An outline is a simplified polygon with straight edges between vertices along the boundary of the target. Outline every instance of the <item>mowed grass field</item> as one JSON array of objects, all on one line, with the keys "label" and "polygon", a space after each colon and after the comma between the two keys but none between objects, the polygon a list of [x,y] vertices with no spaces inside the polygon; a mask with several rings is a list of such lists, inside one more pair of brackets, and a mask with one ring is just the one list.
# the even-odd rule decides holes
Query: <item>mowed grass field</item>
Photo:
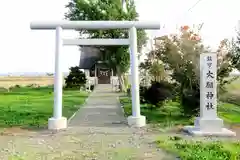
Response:
[{"label": "mowed grass field", "polygon": [[[47,125],[48,118],[52,117],[53,113],[54,96],[53,89],[53,77],[17,77],[14,81],[14,77],[6,78],[0,80],[0,84],[1,88],[0,93],[0,128],[17,127],[26,127],[39,128],[46,127]],[[88,97],[88,93],[83,91],[75,90],[63,90],[63,116],[69,118],[74,112],[78,110],[80,106],[84,103],[86,98]],[[38,85],[36,87],[26,87],[32,84]],[[3,89],[9,87],[9,86],[13,87],[10,89]],[[11,86],[20,85],[16,87]]]}]

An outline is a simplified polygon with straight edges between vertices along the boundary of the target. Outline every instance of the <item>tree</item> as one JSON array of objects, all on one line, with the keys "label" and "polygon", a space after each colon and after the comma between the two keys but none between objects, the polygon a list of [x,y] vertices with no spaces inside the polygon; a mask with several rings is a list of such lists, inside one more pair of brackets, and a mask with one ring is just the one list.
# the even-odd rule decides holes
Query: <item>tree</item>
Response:
[{"label": "tree", "polygon": [[[122,5],[122,0],[94,0],[90,1],[86,0],[71,0],[66,7],[69,11],[65,14],[65,18],[71,20],[138,20],[138,14],[135,7],[134,0],[128,0],[127,7],[127,12],[124,11]],[[108,64],[110,68],[116,69],[120,84],[120,90],[125,92],[124,81],[124,75],[128,70],[130,66],[130,59],[128,47],[124,46],[95,46],[101,51],[102,55],[101,59]],[[79,30],[80,38],[84,37],[95,38],[128,38],[128,30],[121,30],[117,29],[115,30]],[[138,48],[140,53],[142,47],[146,42],[146,33],[142,30],[137,30],[138,40]]]},{"label": "tree", "polygon": [[145,62],[141,62],[139,68],[139,73],[140,77],[139,75],[140,81],[140,85],[143,86],[150,86],[151,82],[151,79],[149,74],[149,70],[151,66],[151,61],[150,63],[149,59],[145,59]]},{"label": "tree", "polygon": [[[140,68],[141,74],[144,74],[142,79],[146,78],[153,81],[159,82],[165,80],[166,80],[167,76],[167,74],[165,70],[164,65],[161,61],[156,61],[150,62],[150,60],[149,59],[144,62],[143,61],[140,65]],[[146,76],[148,77],[143,77]]]},{"label": "tree", "polygon": [[[165,65],[158,57],[158,51],[154,50],[153,50],[148,53],[147,58],[144,62],[140,63],[140,71],[143,76],[142,75],[142,80],[147,79],[151,81],[159,82],[162,81],[166,80],[168,77],[168,76],[165,69]],[[158,50],[163,47],[161,44],[159,47],[158,45]]]},{"label": "tree", "polygon": [[46,73],[47,76],[53,76],[55,74],[51,73]]},{"label": "tree", "polygon": [[232,57],[232,61],[231,61],[233,66],[237,69],[240,70],[240,30],[239,32],[238,30],[236,39],[233,39],[231,44],[232,44],[231,51],[232,55],[231,53]]},{"label": "tree", "polygon": [[68,76],[65,79],[66,88],[79,89],[85,85],[87,80],[84,72],[80,70],[79,66],[75,66],[77,67],[72,67],[70,68],[70,72]]},{"label": "tree", "polygon": [[[172,73],[171,76],[172,80],[176,81],[179,86],[178,87],[179,95],[185,115],[189,115],[198,114],[199,110],[200,89],[199,84],[200,79],[199,68],[200,54],[209,51],[208,47],[204,46],[202,43],[201,37],[189,27],[184,26],[180,30],[180,34],[175,34],[168,36],[159,37],[156,46],[158,46],[155,52],[156,57],[162,61],[163,61],[167,69]],[[231,62],[231,52],[229,52],[229,47],[226,40],[222,41],[218,51],[218,58],[222,57],[218,62],[218,81],[221,85],[225,85],[225,77],[227,77],[231,71],[233,66],[228,62]],[[220,54],[220,52],[225,52],[224,54]],[[222,51],[224,47],[226,50]]]}]

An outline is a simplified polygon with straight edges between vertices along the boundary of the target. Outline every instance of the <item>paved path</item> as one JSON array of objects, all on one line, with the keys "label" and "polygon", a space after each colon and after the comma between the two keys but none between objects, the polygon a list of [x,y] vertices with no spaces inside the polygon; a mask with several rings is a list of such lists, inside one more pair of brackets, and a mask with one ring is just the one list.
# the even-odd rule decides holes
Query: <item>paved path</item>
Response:
[{"label": "paved path", "polygon": [[[159,160],[164,159],[171,159],[168,157],[166,157],[164,153],[156,149],[154,145],[152,144],[156,137],[157,136],[150,133],[143,129],[136,129],[128,127],[126,118],[124,117],[118,98],[120,93],[114,93],[112,90],[111,85],[102,85],[97,86],[93,93],[89,96],[88,101],[85,107],[80,109],[80,110],[72,120],[71,120],[69,125],[74,129],[77,134],[83,135],[91,133],[93,135],[87,138],[85,142],[90,145],[94,148],[98,150],[99,155],[107,154],[112,154],[112,159],[134,159],[138,160],[145,159]],[[94,142],[101,143],[101,147],[99,144],[94,146]],[[107,155],[106,157],[101,159],[104,159],[108,159]]]},{"label": "paved path", "polygon": [[85,106],[85,107],[82,108],[70,122],[70,126],[85,127],[83,126],[90,127],[117,127],[115,126],[127,127],[122,123],[126,123],[126,119],[125,119],[121,108],[118,99],[119,94],[112,91],[111,85],[107,84],[102,84],[97,86],[95,90],[90,95]]},{"label": "paved path", "polygon": [[48,160],[106,160],[110,159],[115,160],[163,160],[174,159],[173,157],[169,157],[163,152],[157,149],[152,143],[155,140],[156,136],[145,129],[137,129],[129,128],[126,124],[126,120],[123,115],[117,99],[118,94],[111,91],[111,85],[98,85],[92,94],[91,94],[85,107],[81,108],[74,118],[70,121],[68,130],[55,133],[51,133],[48,131],[44,131],[40,133],[34,133],[11,136],[0,136],[0,149],[3,148],[0,152],[0,159],[2,160],[9,159],[9,155],[21,157],[25,160],[45,159]]}]

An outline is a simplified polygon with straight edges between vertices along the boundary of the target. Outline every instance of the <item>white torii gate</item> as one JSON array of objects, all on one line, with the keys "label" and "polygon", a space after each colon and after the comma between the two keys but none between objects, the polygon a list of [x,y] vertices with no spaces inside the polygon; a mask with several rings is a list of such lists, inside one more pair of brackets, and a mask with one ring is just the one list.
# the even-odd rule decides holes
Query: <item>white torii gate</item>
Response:
[{"label": "white torii gate", "polygon": [[[140,127],[145,126],[146,122],[146,118],[140,114],[139,84],[138,64],[137,49],[137,29],[160,29],[160,22],[150,22],[128,21],[58,21],[56,22],[32,22],[30,25],[31,29],[36,30],[56,30],[55,66],[54,87],[54,110],[53,117],[48,119],[48,129],[62,129],[67,128],[67,119],[64,117],[62,117],[62,79],[63,77],[61,69],[60,71],[61,61],[61,52],[63,45],[111,45],[129,45],[130,49],[131,58],[131,76],[132,110],[132,116],[128,116],[128,125],[136,127]],[[62,34],[62,29],[68,29],[75,30],[79,29],[94,30],[117,29],[129,29],[129,39],[63,39]]]}]

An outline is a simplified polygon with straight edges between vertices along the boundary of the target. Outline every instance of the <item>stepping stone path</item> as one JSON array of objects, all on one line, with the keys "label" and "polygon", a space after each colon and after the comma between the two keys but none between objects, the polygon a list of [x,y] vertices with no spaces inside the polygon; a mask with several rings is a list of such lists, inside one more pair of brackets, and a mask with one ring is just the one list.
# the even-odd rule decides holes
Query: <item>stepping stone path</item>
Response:
[{"label": "stepping stone path", "polygon": [[117,93],[113,93],[111,85],[98,85],[95,90],[91,93],[85,106],[80,109],[75,116],[69,123],[69,128],[63,131],[53,132],[47,130],[35,132],[26,132],[26,130],[11,131],[7,134],[2,134],[0,137],[0,160],[8,160],[12,158],[27,160],[80,160],[133,160],[171,160],[176,159],[172,156],[167,154],[161,150],[156,148],[156,147],[153,143],[158,135],[150,131],[146,128],[129,128],[126,124],[126,119],[123,115],[122,111],[117,98],[120,95]]}]

